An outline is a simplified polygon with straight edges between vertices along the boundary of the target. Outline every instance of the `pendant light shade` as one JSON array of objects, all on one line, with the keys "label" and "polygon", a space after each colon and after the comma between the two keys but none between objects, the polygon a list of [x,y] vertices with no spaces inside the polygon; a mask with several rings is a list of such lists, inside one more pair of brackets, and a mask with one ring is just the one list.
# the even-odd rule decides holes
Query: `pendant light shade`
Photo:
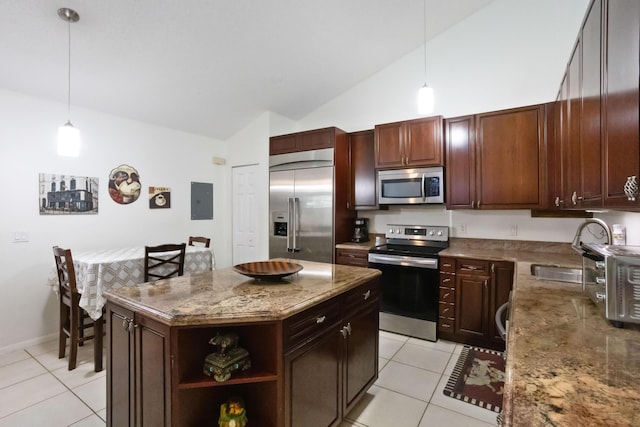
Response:
[{"label": "pendant light shade", "polygon": [[427,27],[426,22],[427,18],[426,13],[426,0],[423,1],[424,8],[423,12],[424,24],[424,70],[425,84],[418,90],[417,107],[418,114],[423,115],[432,114],[434,107],[434,96],[433,89],[429,87],[426,81],[427,69]]},{"label": "pendant light shade", "polygon": [[68,108],[67,115],[67,122],[58,128],[57,145],[57,151],[58,155],[63,156],[78,157],[80,149],[80,139],[79,130],[73,126],[70,120],[70,105],[71,83],[71,39],[70,24],[79,21],[79,15],[74,10],[67,8],[60,8],[57,12],[59,17],[68,23],[68,91],[67,104]]},{"label": "pendant light shade", "polygon": [[434,102],[434,96],[433,89],[425,83],[418,91],[417,108],[419,114],[424,115],[430,114],[433,112]]}]

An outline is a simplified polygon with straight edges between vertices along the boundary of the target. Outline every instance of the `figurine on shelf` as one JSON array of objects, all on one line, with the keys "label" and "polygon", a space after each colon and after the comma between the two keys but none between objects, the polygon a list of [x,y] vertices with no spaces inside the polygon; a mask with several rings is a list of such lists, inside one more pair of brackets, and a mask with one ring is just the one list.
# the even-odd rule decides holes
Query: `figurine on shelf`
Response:
[{"label": "figurine on shelf", "polygon": [[239,370],[243,371],[249,369],[251,365],[249,354],[247,350],[238,346],[238,335],[233,333],[221,334],[217,333],[216,336],[210,339],[209,343],[215,346],[219,350],[206,356],[203,371],[207,376],[213,375],[214,379],[219,382],[223,382],[229,379],[232,372]]},{"label": "figurine on shelf", "polygon": [[233,396],[220,406],[220,413],[218,421],[218,427],[245,427],[248,421],[244,405],[242,398]]}]

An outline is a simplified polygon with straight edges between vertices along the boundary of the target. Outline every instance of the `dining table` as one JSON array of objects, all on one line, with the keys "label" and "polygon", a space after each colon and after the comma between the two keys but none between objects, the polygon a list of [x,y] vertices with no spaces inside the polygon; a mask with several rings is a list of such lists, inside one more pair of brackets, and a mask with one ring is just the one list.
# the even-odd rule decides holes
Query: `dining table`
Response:
[{"label": "dining table", "polygon": [[[106,301],[102,293],[109,289],[135,285],[144,283],[144,272],[145,246],[123,248],[73,252],[72,256],[76,277],[76,283],[80,298],[79,305],[95,320],[99,319]],[[212,249],[199,246],[186,246],[184,269],[184,276],[213,270],[215,267],[215,261]],[[58,280],[55,267],[49,277],[48,284],[58,293]]]}]

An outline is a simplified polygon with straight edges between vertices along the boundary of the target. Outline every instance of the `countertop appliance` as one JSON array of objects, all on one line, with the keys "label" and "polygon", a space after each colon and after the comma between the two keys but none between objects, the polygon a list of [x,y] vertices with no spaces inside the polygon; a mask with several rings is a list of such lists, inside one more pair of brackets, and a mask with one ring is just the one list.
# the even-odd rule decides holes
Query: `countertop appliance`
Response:
[{"label": "countertop appliance", "polygon": [[382,205],[395,204],[440,204],[444,203],[444,176],[443,167],[429,167],[427,168],[404,169],[384,170],[378,171],[378,203]]},{"label": "countertop appliance", "polygon": [[279,257],[331,263],[333,261],[334,235],[334,149],[313,150],[270,156],[269,235],[269,258]]},{"label": "countertop appliance", "polygon": [[369,241],[368,222],[368,218],[354,218],[354,231],[352,241],[356,243],[360,243]]},{"label": "countertop appliance", "polygon": [[448,247],[449,229],[445,226],[403,225],[392,224],[387,226],[386,237],[386,244],[369,250],[368,256],[369,266],[381,270],[381,300],[380,329],[436,342],[439,292],[439,252]]},{"label": "countertop appliance", "polygon": [[640,324],[640,246],[619,246],[600,244],[583,244],[583,291],[598,307],[614,327],[623,327],[625,323]]}]

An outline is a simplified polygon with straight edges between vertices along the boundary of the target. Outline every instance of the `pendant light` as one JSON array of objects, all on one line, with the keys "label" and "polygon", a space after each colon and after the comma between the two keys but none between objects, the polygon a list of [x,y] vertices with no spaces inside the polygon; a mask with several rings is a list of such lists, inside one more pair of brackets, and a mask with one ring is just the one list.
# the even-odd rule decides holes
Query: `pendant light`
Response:
[{"label": "pendant light", "polygon": [[427,69],[427,23],[426,25],[427,15],[426,0],[424,0],[424,8],[423,12],[424,24],[424,72],[425,82],[418,92],[417,105],[418,113],[422,115],[426,115],[433,112],[434,98],[433,89],[427,85],[426,79]]},{"label": "pendant light", "polygon": [[71,23],[76,23],[79,19],[79,14],[73,10],[68,8],[61,8],[56,12],[60,18],[68,23],[68,85],[67,102],[68,106],[67,117],[67,122],[58,128],[57,149],[58,155],[63,156],[78,157],[80,149],[80,139],[79,130],[73,126],[70,120],[70,106],[71,84],[71,33],[70,29]]}]

